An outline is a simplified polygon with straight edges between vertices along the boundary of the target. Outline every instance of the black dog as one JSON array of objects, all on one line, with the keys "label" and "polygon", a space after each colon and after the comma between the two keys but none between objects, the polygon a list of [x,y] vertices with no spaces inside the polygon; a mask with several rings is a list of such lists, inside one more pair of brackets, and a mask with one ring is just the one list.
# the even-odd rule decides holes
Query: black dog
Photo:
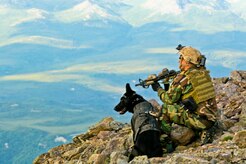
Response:
[{"label": "black dog", "polygon": [[126,92],[121,98],[119,104],[113,109],[121,114],[123,114],[127,112],[127,111],[133,113],[133,115],[131,121],[131,125],[133,132],[133,136],[134,146],[129,157],[129,161],[130,161],[136,156],[142,155],[146,155],[150,158],[151,157],[161,157],[162,155],[162,148],[160,142],[160,130],[158,124],[158,123],[154,117],[149,114],[149,112],[153,110],[153,106],[148,102],[141,96],[131,89],[130,85],[127,82],[126,87]]}]

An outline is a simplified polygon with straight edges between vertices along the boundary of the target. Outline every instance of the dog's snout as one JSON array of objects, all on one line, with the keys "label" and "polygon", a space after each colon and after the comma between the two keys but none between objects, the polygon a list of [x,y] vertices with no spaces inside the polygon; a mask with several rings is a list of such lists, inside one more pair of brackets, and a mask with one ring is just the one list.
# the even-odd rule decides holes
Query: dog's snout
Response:
[{"label": "dog's snout", "polygon": [[115,111],[118,111],[118,109],[116,105],[114,108]]},{"label": "dog's snout", "polygon": [[117,104],[114,108],[115,111],[120,111],[120,104],[121,103]]}]

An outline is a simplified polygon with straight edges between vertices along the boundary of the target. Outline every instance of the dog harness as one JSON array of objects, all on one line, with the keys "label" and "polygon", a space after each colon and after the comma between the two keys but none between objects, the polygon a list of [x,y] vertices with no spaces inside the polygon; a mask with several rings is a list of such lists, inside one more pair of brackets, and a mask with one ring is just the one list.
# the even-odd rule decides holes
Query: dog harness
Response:
[{"label": "dog harness", "polygon": [[138,135],[145,131],[152,130],[160,131],[159,127],[158,126],[157,122],[155,118],[148,113],[153,110],[153,109],[152,105],[148,102],[144,101],[136,105],[133,110],[134,111],[133,114],[131,121],[131,125],[133,130],[133,138],[135,142],[136,140]]}]

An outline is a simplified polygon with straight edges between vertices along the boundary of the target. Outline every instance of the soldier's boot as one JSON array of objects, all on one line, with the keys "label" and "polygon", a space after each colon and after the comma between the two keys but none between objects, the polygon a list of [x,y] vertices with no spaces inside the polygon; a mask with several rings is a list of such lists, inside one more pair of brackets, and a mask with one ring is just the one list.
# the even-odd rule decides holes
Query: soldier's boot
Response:
[{"label": "soldier's boot", "polygon": [[210,128],[202,131],[200,135],[201,143],[201,145],[206,145],[204,144],[212,143],[214,139],[214,136],[216,132],[217,127],[218,129],[217,123],[217,122]]},{"label": "soldier's boot", "polygon": [[175,145],[168,135],[164,134],[163,133],[160,137],[161,147],[162,145],[163,154],[166,153],[170,153],[174,151],[175,149]]}]

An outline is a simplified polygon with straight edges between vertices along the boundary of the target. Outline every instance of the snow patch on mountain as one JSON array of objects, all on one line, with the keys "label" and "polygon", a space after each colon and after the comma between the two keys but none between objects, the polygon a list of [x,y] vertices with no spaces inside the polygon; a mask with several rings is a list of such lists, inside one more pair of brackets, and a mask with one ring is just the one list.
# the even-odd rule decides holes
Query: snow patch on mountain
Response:
[{"label": "snow patch on mountain", "polygon": [[160,0],[155,0],[154,4],[153,1],[154,0],[148,0],[141,6],[146,9],[151,10],[153,11],[150,16],[150,17],[155,15],[158,14],[162,15],[167,14],[180,14],[182,10],[179,5],[178,5],[176,1],[170,0],[164,0],[166,1]]},{"label": "snow patch on mountain", "polygon": [[132,7],[126,12],[121,15],[126,20],[131,24],[135,26],[141,26],[149,23],[158,22],[165,22],[169,24],[176,24],[176,27],[172,28],[172,31],[177,31],[192,30],[199,31],[205,33],[213,33],[225,31],[246,31],[246,11],[244,10],[246,7],[246,2],[241,0],[213,0],[209,1],[201,0],[187,0],[183,1],[179,0],[147,0],[140,2],[124,0],[128,4]]},{"label": "snow patch on mountain", "polygon": [[86,0],[81,3],[69,9],[59,12],[55,14],[55,18],[63,22],[68,23],[79,21],[83,21],[102,20],[111,20],[119,22],[125,22],[121,17],[115,14],[115,15],[111,13],[104,8],[97,4],[89,0]]}]

